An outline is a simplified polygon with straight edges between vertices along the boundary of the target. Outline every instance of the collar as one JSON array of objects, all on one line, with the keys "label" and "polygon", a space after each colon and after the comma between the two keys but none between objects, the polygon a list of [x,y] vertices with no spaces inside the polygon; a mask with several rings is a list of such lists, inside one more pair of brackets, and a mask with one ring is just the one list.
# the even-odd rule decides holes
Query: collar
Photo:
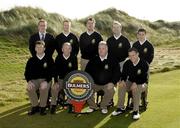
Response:
[{"label": "collar", "polygon": [[122,34],[120,33],[121,34],[117,36],[113,35],[116,40],[120,38]]},{"label": "collar", "polygon": [[64,31],[63,34],[67,37],[70,33],[70,32],[66,34]]},{"label": "collar", "polygon": [[143,45],[145,43],[147,39],[146,40],[146,37],[144,41],[139,41],[140,45]]},{"label": "collar", "polygon": [[87,31],[87,34],[90,35],[95,32],[94,31],[94,30],[91,32]]},{"label": "collar", "polygon": [[103,60],[107,59],[108,54],[106,54],[106,56],[102,58],[103,57],[99,56],[101,61],[105,61]]},{"label": "collar", "polygon": [[70,54],[67,58],[63,53],[64,60],[65,58],[67,60],[70,56]]},{"label": "collar", "polygon": [[45,53],[41,56],[36,55],[39,60],[42,60],[44,58],[45,54]]},{"label": "collar", "polygon": [[46,32],[44,33],[39,32],[40,41],[42,39],[42,35],[43,33],[44,37],[45,40]]},{"label": "collar", "polygon": [[140,59],[138,56],[138,60],[137,63],[133,63],[133,66],[135,66],[139,63]]},{"label": "collar", "polygon": [[43,33],[44,35],[45,37],[46,33],[47,32],[42,33],[40,32],[38,32],[41,37]]}]

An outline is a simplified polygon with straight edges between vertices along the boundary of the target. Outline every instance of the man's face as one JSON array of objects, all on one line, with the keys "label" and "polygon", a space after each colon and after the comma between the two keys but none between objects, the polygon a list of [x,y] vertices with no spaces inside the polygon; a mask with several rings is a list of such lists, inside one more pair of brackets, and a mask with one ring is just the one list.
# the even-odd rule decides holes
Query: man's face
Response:
[{"label": "man's face", "polygon": [[39,22],[38,28],[39,32],[44,33],[46,32],[47,27],[47,23],[45,22]]},{"label": "man's face", "polygon": [[121,33],[121,26],[117,24],[113,24],[112,29],[113,34],[118,35]]},{"label": "man's face", "polygon": [[89,31],[93,31],[95,26],[95,25],[94,21],[88,20],[86,25],[88,30]]},{"label": "man's face", "polygon": [[36,53],[39,54],[43,54],[45,50],[45,49],[44,45],[38,44],[36,44],[35,49]]},{"label": "man's face", "polygon": [[136,51],[132,51],[128,53],[129,57],[129,59],[133,62],[131,63],[136,63],[138,60],[138,53],[134,52]]},{"label": "man's face", "polygon": [[144,32],[138,32],[137,35],[138,40],[140,41],[144,41],[146,37],[146,33]]},{"label": "man's face", "polygon": [[64,22],[63,26],[64,30],[64,32],[70,32],[70,26],[71,26],[69,22]]},{"label": "man's face", "polygon": [[69,56],[71,52],[72,49],[70,45],[64,44],[66,45],[63,45],[62,51],[64,55]]},{"label": "man's face", "polygon": [[99,56],[104,57],[107,55],[108,50],[107,45],[103,44],[105,45],[101,44],[103,45],[99,45],[98,50]]}]

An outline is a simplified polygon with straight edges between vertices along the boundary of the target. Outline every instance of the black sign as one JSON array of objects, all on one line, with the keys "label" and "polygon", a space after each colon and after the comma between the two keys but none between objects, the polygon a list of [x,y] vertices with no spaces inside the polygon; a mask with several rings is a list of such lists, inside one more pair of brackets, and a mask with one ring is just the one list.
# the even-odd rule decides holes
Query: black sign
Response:
[{"label": "black sign", "polygon": [[67,75],[64,80],[64,84],[63,82],[65,89],[64,87],[65,94],[66,92],[67,97],[73,100],[80,101],[84,101],[88,99],[93,93],[93,91],[92,87],[94,83],[94,82],[91,76],[87,73],[83,71],[81,71],[75,70],[77,71],[73,71],[68,74]]}]

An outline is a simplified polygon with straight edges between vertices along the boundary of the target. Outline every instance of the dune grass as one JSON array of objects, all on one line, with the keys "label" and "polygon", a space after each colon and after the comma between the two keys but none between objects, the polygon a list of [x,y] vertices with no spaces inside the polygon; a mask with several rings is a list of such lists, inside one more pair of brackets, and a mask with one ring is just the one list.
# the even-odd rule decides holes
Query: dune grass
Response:
[{"label": "dune grass", "polygon": [[[154,45],[159,46],[164,44],[164,45],[172,43],[175,41],[180,43],[179,38],[180,33],[179,29],[180,27],[180,22],[168,22],[161,20],[155,21],[157,22],[152,22],[135,18],[120,10],[118,10],[114,8],[110,8],[99,12],[94,15],[90,16],[96,18],[96,30],[102,34],[105,41],[112,33],[112,24],[113,20],[117,20],[117,21],[121,22],[122,26],[123,26],[122,33],[126,36],[127,36],[130,41],[135,42],[136,38],[136,33],[139,28],[144,27],[147,31],[147,35],[150,40]],[[43,18],[47,20],[48,22],[48,32],[52,33],[56,35],[63,31],[62,30],[62,23],[64,19],[69,19],[59,14],[53,13],[48,13],[45,11],[39,8],[25,7],[15,7],[7,11],[1,11],[0,14],[0,35],[4,36],[9,35],[14,36],[14,38],[21,38],[25,40],[35,31],[37,30],[37,23],[39,19],[39,18]],[[82,32],[86,31],[85,24],[86,24],[87,16],[86,18],[80,19],[70,19],[72,22],[72,32],[74,32],[79,37]]]}]

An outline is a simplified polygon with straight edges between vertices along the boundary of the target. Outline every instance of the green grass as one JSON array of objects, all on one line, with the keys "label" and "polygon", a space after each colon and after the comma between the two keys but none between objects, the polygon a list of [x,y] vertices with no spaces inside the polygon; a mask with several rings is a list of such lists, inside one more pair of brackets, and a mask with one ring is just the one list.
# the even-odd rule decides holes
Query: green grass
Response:
[{"label": "green grass", "polygon": [[20,102],[26,99],[25,92],[25,81],[23,80],[24,76],[23,75],[25,64],[28,58],[29,58],[29,54],[27,50],[28,49],[21,46],[18,46],[16,43],[9,40],[7,40],[4,38],[0,38],[0,91],[1,89],[0,96],[0,107],[2,106],[6,106],[11,103],[14,102]]},{"label": "green grass", "polygon": [[[29,107],[28,101],[24,101],[20,103],[11,103],[10,105],[2,107],[1,108],[0,120],[1,128],[15,128],[19,127],[30,128],[34,127],[38,128],[42,127],[47,128],[55,128],[59,127],[64,128],[82,128],[86,127],[91,128],[95,127],[108,128],[114,128],[118,127],[127,128],[176,128],[180,127],[180,97],[179,93],[180,89],[180,79],[179,79],[180,70],[172,71],[171,72],[161,73],[151,75],[149,87],[149,103],[147,111],[141,113],[141,119],[137,121],[133,121],[131,118],[131,114],[127,112],[121,116],[115,117],[110,117],[110,113],[107,115],[103,115],[98,111],[88,115],[83,115],[79,117],[75,117],[74,114],[69,114],[65,111],[59,110],[56,115],[50,115],[49,113],[45,116],[36,115],[32,116],[27,116],[27,111]],[[114,108],[110,108],[110,112],[112,112]],[[116,95],[115,97],[116,101],[117,99]]]}]

